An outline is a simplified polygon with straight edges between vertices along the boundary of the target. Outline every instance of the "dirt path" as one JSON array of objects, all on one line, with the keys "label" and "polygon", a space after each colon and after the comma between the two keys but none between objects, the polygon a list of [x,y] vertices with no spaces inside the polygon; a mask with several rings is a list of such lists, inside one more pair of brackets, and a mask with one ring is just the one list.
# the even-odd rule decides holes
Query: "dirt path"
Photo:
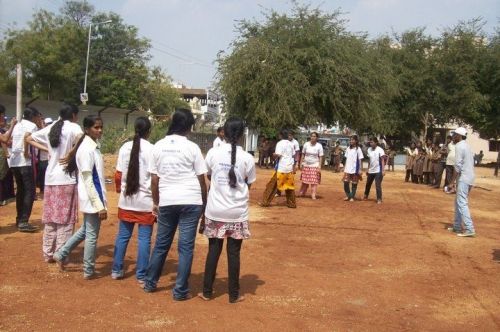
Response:
[{"label": "dirt path", "polygon": [[[258,181],[251,191],[251,223],[252,239],[244,243],[242,253],[241,287],[247,301],[234,305],[228,305],[226,257],[222,255],[215,288],[217,298],[209,303],[196,299],[178,303],[172,300],[171,294],[177,260],[176,250],[171,250],[157,293],[145,294],[136,284],[133,271],[136,254],[135,240],[130,244],[126,259],[126,278],[117,282],[110,278],[114,239],[117,229],[116,210],[112,207],[110,217],[101,228],[97,264],[101,277],[90,281],[83,281],[81,267],[82,247],[73,252],[67,273],[60,273],[56,266],[44,263],[41,254],[41,233],[31,234],[17,233],[14,228],[15,204],[0,208],[0,330],[10,331],[43,330],[152,330],[156,329],[195,330],[345,330],[363,331],[370,330],[500,331],[500,208],[500,181],[491,177],[491,170],[479,169],[478,185],[494,191],[472,190],[471,207],[478,234],[477,238],[460,239],[445,230],[453,216],[453,196],[419,185],[402,183],[402,173],[389,173],[384,180],[384,204],[376,205],[374,201],[349,203],[342,201],[343,196],[340,175],[324,171],[319,193],[322,199],[315,201],[305,198],[298,200],[299,209],[292,210],[285,207],[283,198],[276,199],[272,208],[262,209],[256,205],[271,172],[258,170]],[[190,285],[194,295],[201,290],[207,241],[200,235],[197,241]],[[32,218],[38,224],[41,216],[41,202],[36,201]],[[110,206],[115,207],[117,198],[109,185]],[[114,161],[109,161],[109,173]]]}]

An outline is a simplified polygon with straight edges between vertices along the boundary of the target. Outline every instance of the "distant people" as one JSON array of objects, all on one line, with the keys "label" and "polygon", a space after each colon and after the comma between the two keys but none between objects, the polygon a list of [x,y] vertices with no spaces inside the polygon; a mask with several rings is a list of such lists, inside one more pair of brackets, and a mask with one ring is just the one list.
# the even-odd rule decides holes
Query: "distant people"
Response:
[{"label": "distant people", "polygon": [[153,146],[148,140],[151,130],[151,121],[146,117],[138,117],[134,124],[135,134],[133,140],[123,144],[119,151],[115,175],[116,192],[120,194],[118,202],[118,215],[119,223],[118,232],[116,236],[111,275],[112,279],[121,279],[124,275],[124,259],[128,244],[137,223],[138,237],[136,271],[136,278],[139,284],[144,284],[147,268],[149,263],[152,231],[156,218],[152,213],[153,203],[151,188],[151,176],[149,172],[150,157]]},{"label": "distant people", "polygon": [[405,170],[406,168],[405,182],[410,182],[408,181],[414,182],[413,168],[415,163],[415,161],[418,155],[418,150],[415,143],[411,142],[409,147],[406,148],[406,159]]},{"label": "distant people", "polygon": [[363,153],[361,148],[359,145],[359,140],[357,135],[353,135],[350,139],[350,146],[345,150],[346,160],[344,170],[343,183],[344,181],[344,189],[346,196],[345,201],[354,201],[356,197],[356,193],[358,184],[362,176],[362,165]]},{"label": "distant people", "polygon": [[294,157],[294,158],[297,162],[300,161],[300,146],[298,142],[294,137],[294,132],[292,131],[288,131],[288,140],[293,144],[295,152]]},{"label": "distant people", "polygon": [[14,184],[14,180],[12,172],[9,167],[8,160],[10,156],[9,149],[12,144],[11,136],[15,125],[17,124],[17,120],[13,117],[7,129],[7,123],[5,115],[5,107],[0,104],[0,206],[7,205],[8,201],[15,197]]},{"label": "distant people", "polygon": [[425,145],[426,146],[423,146],[424,155],[423,166],[423,179],[422,183],[428,185],[430,185],[433,181],[432,163],[431,159],[433,150],[433,145],[432,139],[427,139]]},{"label": "distant people", "polygon": [[[49,161],[49,154],[47,150],[39,149],[38,152],[37,175],[37,185],[40,191],[40,199],[44,199],[45,180],[45,176]],[[54,121],[49,117],[42,120],[43,121],[44,128],[51,125]]]},{"label": "distant people", "polygon": [[294,144],[289,140],[288,131],[284,129],[279,133],[280,140],[277,144],[273,156],[276,163],[275,167],[276,171],[267,186],[263,194],[261,206],[265,207],[269,207],[277,191],[277,190],[286,192],[287,207],[292,208],[296,208],[295,189],[295,185],[294,178],[296,170],[297,169],[295,156],[296,156]]},{"label": "distant people", "polygon": [[[152,292],[156,290],[165,262],[176,232],[179,227],[178,246],[178,261],[176,281],[172,291],[174,300],[179,301],[190,299],[189,280],[193,258],[193,254],[198,223],[206,205],[207,190],[205,180],[207,169],[199,146],[187,139],[195,120],[190,110],[184,109],[178,109],[174,113],[166,136],[155,144],[152,151],[149,171],[151,175],[151,185],[153,200],[153,213],[158,216],[158,225],[155,245],[151,255],[145,278],[144,292]],[[217,150],[224,146],[220,145]]]},{"label": "distant people", "polygon": [[316,198],[318,185],[321,183],[321,168],[323,164],[324,157],[324,153],[322,144],[318,142],[318,133],[312,131],[310,141],[305,143],[302,149],[302,157],[300,162],[301,176],[300,178],[302,183],[299,193],[299,197],[303,197],[307,191],[308,187],[311,186],[311,197],[314,201]]},{"label": "distant people", "polygon": [[441,185],[442,177],[444,171],[446,167],[446,162],[448,151],[447,145],[445,144],[440,144],[436,156],[437,159],[438,157],[438,161],[436,165],[435,176],[435,181],[433,187],[434,188],[439,189]]},{"label": "distant people", "polygon": [[66,157],[84,133],[77,123],[79,109],[73,105],[64,105],[59,112],[60,120],[28,136],[26,141],[41,152],[51,157],[47,165],[43,181],[45,189],[43,205],[42,222],[44,226],[42,248],[44,261],[50,263],[54,262],[53,256],[66,242],[72,236],[75,224],[78,220],[78,193],[76,177],[65,172],[59,160]]},{"label": "distant people", "polygon": [[339,141],[336,141],[335,146],[333,149],[332,154],[334,172],[338,173],[339,171],[340,173],[340,166],[342,159],[344,150],[343,152],[343,150],[341,146]]},{"label": "distant people", "polygon": [[34,148],[32,149],[25,142],[25,136],[35,132],[41,124],[41,114],[35,107],[29,107],[24,110],[23,118],[14,128],[12,132],[12,150],[9,161],[11,169],[14,175],[17,190],[16,195],[16,208],[17,212],[16,221],[16,226],[20,232],[35,232],[39,228],[29,223],[35,196],[35,179],[32,158],[34,155]]},{"label": "distant people", "polygon": [[367,172],[367,180],[363,200],[367,200],[369,196],[370,190],[374,180],[375,181],[376,189],[376,200],[377,204],[382,204],[382,182],[385,175],[385,171],[386,155],[384,151],[378,144],[378,140],[376,137],[372,137],[369,142],[370,146],[367,151],[367,153],[369,160],[369,164]]},{"label": "distant people", "polygon": [[208,170],[208,176],[211,182],[205,214],[205,222],[201,232],[210,240],[206,259],[202,293],[197,295],[204,300],[210,300],[213,295],[213,285],[215,280],[218,261],[226,238],[227,243],[226,247],[228,264],[228,285],[229,303],[243,302],[244,296],[240,295],[239,277],[240,273],[240,252],[243,240],[250,238],[248,205],[250,185],[256,181],[255,163],[252,155],[244,151],[242,147],[237,145],[243,135],[245,127],[243,121],[236,118],[231,118],[225,124],[226,143],[219,149],[211,149],[206,156],[206,163]]},{"label": "distant people", "polygon": [[219,127],[217,130],[217,136],[214,140],[213,143],[213,147],[220,147],[224,142],[225,132],[224,134],[224,129],[223,127]]},{"label": "distant people", "polygon": [[260,141],[259,150],[259,159],[258,163],[260,168],[266,167],[267,169],[268,165],[268,161],[269,155],[270,144],[269,140],[265,137],[263,137],[261,143]]},{"label": "distant people", "polygon": [[481,164],[482,160],[484,156],[483,149],[482,151],[481,149],[479,154],[475,154],[474,157],[474,161],[476,166]]},{"label": "distant people", "polygon": [[455,170],[454,171],[455,159],[455,144],[453,140],[451,135],[447,136],[447,148],[448,152],[446,161],[446,165],[445,188],[449,188],[448,187],[451,183],[451,179],[453,178]]},{"label": "distant people", "polygon": [[467,129],[460,127],[453,132],[453,140],[455,143],[455,172],[451,182],[451,185],[456,192],[454,225],[448,229],[454,232],[461,237],[475,237],[475,232],[474,225],[469,211],[468,200],[469,194],[475,180],[474,167],[474,157],[470,146],[466,143],[467,135]]},{"label": "distant people", "polygon": [[102,137],[103,129],[103,123],[101,117],[94,115],[90,115],[84,118],[83,122],[84,136],[83,134],[75,147],[66,158],[67,163],[65,170],[68,174],[74,175],[77,173],[79,209],[83,214],[83,222],[80,228],[67,241],[59,250],[54,253],[53,258],[63,271],[70,253],[84,240],[83,261],[83,278],[87,280],[92,279],[95,275],[95,264],[97,248],[97,242],[102,221],[107,220],[107,207],[106,190],[104,178],[104,162],[99,147],[98,140]]},{"label": "distant people", "polygon": [[389,172],[390,172],[392,167],[392,172],[394,172],[395,162],[395,158],[396,152],[393,146],[389,146],[386,153],[388,157],[387,162]]}]

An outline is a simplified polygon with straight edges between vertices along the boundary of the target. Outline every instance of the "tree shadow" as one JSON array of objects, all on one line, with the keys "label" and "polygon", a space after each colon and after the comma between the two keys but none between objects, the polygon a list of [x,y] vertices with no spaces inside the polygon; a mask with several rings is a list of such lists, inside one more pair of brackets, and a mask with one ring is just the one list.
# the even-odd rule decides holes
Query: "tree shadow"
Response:
[{"label": "tree shadow", "polygon": [[492,260],[498,263],[500,263],[500,249],[493,249],[492,252]]}]

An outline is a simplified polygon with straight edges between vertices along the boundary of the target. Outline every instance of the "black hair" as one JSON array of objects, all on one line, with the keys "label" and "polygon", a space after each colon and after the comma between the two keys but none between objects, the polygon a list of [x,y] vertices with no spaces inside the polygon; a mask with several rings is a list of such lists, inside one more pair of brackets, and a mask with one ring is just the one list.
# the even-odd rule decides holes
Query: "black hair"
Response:
[{"label": "black hair", "polygon": [[288,139],[288,133],[289,133],[287,129],[282,129],[279,134],[282,138],[283,139]]},{"label": "black hair", "polygon": [[352,134],[351,139],[354,139],[356,143],[356,147],[359,147],[359,139],[357,135],[353,135]]},{"label": "black hair", "polygon": [[135,134],[131,151],[130,156],[129,164],[127,172],[126,185],[125,196],[131,196],[138,192],[139,188],[139,172],[140,164],[139,160],[140,146],[140,140],[145,138],[149,135],[151,128],[151,124],[150,120],[146,117],[138,117],[135,121],[134,127],[135,129]]},{"label": "black hair", "polygon": [[68,104],[63,106],[59,112],[60,119],[53,124],[50,130],[49,135],[49,141],[50,145],[54,148],[58,147],[60,143],[60,137],[65,120],[71,121],[74,115],[78,114],[79,110],[75,105]]},{"label": "black hair", "polygon": [[0,105],[0,114],[4,114],[6,111],[5,107],[1,104]]},{"label": "black hair", "polygon": [[236,175],[234,170],[236,159],[236,153],[237,149],[236,145],[241,138],[244,132],[245,126],[244,122],[238,118],[231,118],[227,120],[224,126],[225,138],[227,142],[231,144],[231,167],[229,171],[229,184],[231,188],[236,188],[237,180]]},{"label": "black hair", "polygon": [[185,109],[177,109],[172,116],[172,120],[168,129],[167,135],[171,135],[176,134],[184,136],[186,135],[195,123],[195,120],[191,110]]},{"label": "black hair", "polygon": [[[87,134],[85,132],[76,144],[75,148],[71,150],[67,157],[67,164],[65,168],[65,171],[67,174],[74,175],[78,169],[76,161],[76,154],[80,146],[84,139]],[[102,123],[102,118],[97,115],[88,115],[83,120],[83,125],[84,131],[94,126],[96,122],[101,121]]]},{"label": "black hair", "polygon": [[30,106],[26,108],[25,109],[23,113],[23,119],[31,121],[34,117],[39,116],[42,114],[35,108],[36,107]]},{"label": "black hair", "polygon": [[369,139],[374,142],[374,143],[378,145],[379,141],[377,137],[374,136]]},{"label": "black hair", "polygon": [[218,133],[219,133],[224,130],[224,127],[218,127],[217,132]]},{"label": "black hair", "polygon": [[319,134],[318,133],[314,131],[314,132],[311,133],[311,138],[313,134],[316,135],[317,138],[319,138]]}]

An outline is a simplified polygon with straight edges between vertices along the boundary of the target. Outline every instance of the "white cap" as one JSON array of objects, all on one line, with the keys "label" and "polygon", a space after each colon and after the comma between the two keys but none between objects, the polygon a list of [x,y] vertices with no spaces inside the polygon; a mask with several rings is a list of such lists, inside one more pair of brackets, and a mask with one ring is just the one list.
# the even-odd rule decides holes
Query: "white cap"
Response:
[{"label": "white cap", "polygon": [[467,131],[464,127],[461,127],[457,128],[454,132],[454,134],[457,134],[463,136],[467,136]]},{"label": "white cap", "polygon": [[53,119],[49,117],[48,117],[44,119],[44,123],[47,124],[49,124],[53,122]]}]

